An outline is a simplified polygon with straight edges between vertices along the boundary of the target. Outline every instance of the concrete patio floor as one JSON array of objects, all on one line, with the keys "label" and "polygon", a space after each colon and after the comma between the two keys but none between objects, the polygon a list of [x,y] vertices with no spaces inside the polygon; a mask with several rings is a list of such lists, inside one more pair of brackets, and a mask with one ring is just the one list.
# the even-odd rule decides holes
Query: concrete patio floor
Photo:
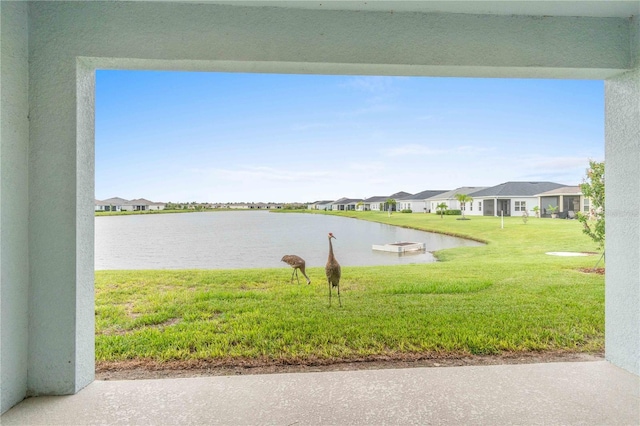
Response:
[{"label": "concrete patio floor", "polygon": [[28,398],[0,417],[1,425],[83,425],[87,424],[190,425],[222,424],[229,425],[276,424],[280,425],[437,424],[455,425],[466,424],[501,425],[507,424],[618,425],[640,425],[640,378],[603,361],[507,365],[398,369],[208,377],[130,381],[96,381],[77,394],[70,396]]}]

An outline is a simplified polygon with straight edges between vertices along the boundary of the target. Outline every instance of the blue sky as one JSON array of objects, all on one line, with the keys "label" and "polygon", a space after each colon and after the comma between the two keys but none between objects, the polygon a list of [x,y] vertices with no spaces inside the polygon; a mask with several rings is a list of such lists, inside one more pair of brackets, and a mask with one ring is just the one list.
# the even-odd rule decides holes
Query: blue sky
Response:
[{"label": "blue sky", "polygon": [[367,197],[404,191],[414,193],[429,189],[454,189],[461,186],[492,186],[510,180],[541,180],[573,185],[581,183],[589,159],[604,160],[604,85],[603,81],[390,77],[124,71],[98,71],[96,77],[96,198],[146,198],[154,201],[243,202],[284,202]]}]

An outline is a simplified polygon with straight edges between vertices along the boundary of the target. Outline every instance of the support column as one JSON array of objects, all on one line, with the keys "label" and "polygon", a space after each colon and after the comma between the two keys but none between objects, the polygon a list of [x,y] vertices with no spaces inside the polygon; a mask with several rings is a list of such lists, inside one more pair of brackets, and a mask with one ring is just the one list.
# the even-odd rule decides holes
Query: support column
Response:
[{"label": "support column", "polygon": [[640,376],[640,222],[638,218],[640,211],[640,131],[640,67],[632,71],[606,81],[605,86],[605,132],[606,146],[605,150],[606,212],[606,246],[605,335],[606,359],[616,365]]},{"label": "support column", "polygon": [[94,170],[93,125],[93,103],[94,81],[93,72],[78,65],[73,57],[60,57],[55,49],[44,49],[37,55],[31,54],[30,95],[29,219],[30,277],[28,392],[33,395],[58,395],[75,393],[93,380],[95,360],[94,347],[93,219]]}]

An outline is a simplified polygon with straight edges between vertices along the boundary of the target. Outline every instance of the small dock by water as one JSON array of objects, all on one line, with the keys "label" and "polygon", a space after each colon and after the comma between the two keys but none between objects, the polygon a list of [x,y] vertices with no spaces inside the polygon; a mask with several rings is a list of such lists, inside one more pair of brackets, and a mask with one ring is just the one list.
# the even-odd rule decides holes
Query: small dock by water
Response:
[{"label": "small dock by water", "polygon": [[422,251],[426,249],[426,244],[417,242],[396,242],[388,244],[380,245],[372,245],[373,250],[383,251],[397,253],[401,253],[415,251]]}]

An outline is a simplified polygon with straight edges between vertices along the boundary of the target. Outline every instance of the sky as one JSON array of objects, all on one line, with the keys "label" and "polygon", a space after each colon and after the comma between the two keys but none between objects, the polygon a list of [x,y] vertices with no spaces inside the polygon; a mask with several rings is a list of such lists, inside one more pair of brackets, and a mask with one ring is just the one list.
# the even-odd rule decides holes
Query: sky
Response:
[{"label": "sky", "polygon": [[508,181],[550,181],[568,185],[581,184],[589,159],[604,161],[604,82],[589,80],[485,79],[414,77],[302,75],[100,70],[96,74],[96,198],[144,198],[157,202],[306,202],[389,195],[401,191],[415,193],[427,190],[450,190],[463,186],[492,186]]}]

